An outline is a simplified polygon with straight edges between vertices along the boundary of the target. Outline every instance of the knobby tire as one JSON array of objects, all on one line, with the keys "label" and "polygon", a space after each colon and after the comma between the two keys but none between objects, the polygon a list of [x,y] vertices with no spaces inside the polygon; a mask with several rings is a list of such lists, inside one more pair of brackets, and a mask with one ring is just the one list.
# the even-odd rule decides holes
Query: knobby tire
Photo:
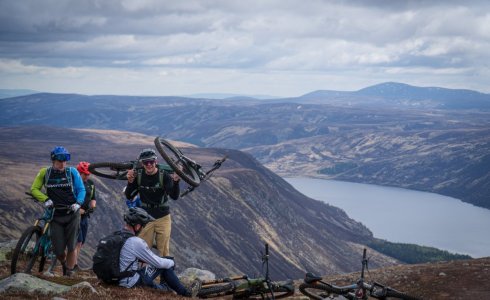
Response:
[{"label": "knobby tire", "polygon": [[[42,251],[39,246],[41,240],[42,230],[39,226],[31,226],[23,232],[23,233],[17,244],[12,256],[11,267],[11,275],[20,272],[27,273],[31,273],[31,271],[36,262],[39,255]],[[33,251],[36,247],[40,250],[35,252]]]},{"label": "knobby tire", "polygon": [[105,162],[100,162],[98,163],[91,163],[89,167],[89,171],[93,174],[100,177],[119,180],[127,180],[127,171],[133,168],[133,164],[124,162],[123,163]]},{"label": "knobby tire", "polygon": [[321,300],[331,295],[336,295],[335,290],[333,289],[328,285],[321,283],[304,283],[300,284],[299,289],[301,293],[307,296],[311,299]]},{"label": "knobby tire", "polygon": [[200,298],[210,298],[217,297],[225,295],[228,295],[232,293],[235,287],[233,283],[229,282],[225,283],[215,284],[208,286],[202,286],[197,296]]},{"label": "knobby tire", "polygon": [[157,137],[154,141],[155,146],[160,154],[168,164],[184,181],[190,185],[195,187],[199,186],[201,180],[196,170],[189,165],[185,160],[179,158],[183,156],[181,151],[176,148],[163,138]]},{"label": "knobby tire", "polygon": [[[281,283],[273,282],[272,285],[272,290],[274,294],[274,299],[279,299],[288,297],[294,294],[294,288],[291,284],[291,286],[283,285]],[[270,295],[270,291],[267,287],[267,289],[260,292],[255,293],[251,293],[248,297],[250,299],[273,299]]]}]

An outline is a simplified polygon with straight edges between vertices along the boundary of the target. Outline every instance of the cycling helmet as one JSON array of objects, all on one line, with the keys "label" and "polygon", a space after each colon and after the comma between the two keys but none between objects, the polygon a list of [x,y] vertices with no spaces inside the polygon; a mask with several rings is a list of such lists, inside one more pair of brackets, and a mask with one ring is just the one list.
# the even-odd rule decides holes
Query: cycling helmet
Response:
[{"label": "cycling helmet", "polygon": [[77,170],[78,170],[80,174],[84,174],[88,175],[91,174],[89,170],[90,163],[83,161],[81,163],[80,161],[78,165],[77,166]]},{"label": "cycling helmet", "polygon": [[56,160],[63,161],[69,161],[70,159],[70,153],[64,147],[60,146],[56,146],[51,152],[51,159],[52,161]]},{"label": "cycling helmet", "polygon": [[128,224],[132,226],[134,226],[138,224],[142,225],[143,227],[148,223],[155,220],[154,218],[147,213],[144,209],[137,207],[132,207],[134,208],[129,208],[129,209],[124,215],[124,221]]},{"label": "cycling helmet", "polygon": [[157,159],[156,151],[150,148],[146,148],[148,149],[143,149],[140,153],[138,159],[143,161],[144,160],[153,160]]}]

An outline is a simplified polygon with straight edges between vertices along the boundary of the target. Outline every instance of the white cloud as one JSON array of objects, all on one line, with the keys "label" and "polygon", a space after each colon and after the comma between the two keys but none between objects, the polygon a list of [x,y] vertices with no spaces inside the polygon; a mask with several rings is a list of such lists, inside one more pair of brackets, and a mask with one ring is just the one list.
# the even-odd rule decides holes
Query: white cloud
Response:
[{"label": "white cloud", "polygon": [[[256,94],[296,95],[318,89],[356,89],[383,81],[399,81],[412,84],[425,80],[447,87],[469,87],[489,93],[490,29],[490,5],[485,1],[472,1],[467,4],[459,1],[329,1],[271,0],[237,1],[212,0],[208,1],[159,1],[155,0],[57,1],[14,1],[0,0],[0,88],[18,87],[54,90],[60,85],[75,92],[94,93],[119,93],[121,84],[134,94],[189,94],[195,92],[222,92]],[[77,78],[79,82],[71,82],[69,78]],[[15,73],[15,82],[8,77]]]}]

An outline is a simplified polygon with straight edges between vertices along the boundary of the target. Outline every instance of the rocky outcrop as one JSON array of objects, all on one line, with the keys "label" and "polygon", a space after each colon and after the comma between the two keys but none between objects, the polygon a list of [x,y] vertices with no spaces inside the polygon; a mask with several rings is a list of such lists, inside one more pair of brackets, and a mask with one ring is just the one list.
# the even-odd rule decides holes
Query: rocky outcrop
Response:
[{"label": "rocky outcrop", "polygon": [[0,281],[0,294],[5,293],[37,294],[48,295],[46,294],[59,295],[68,292],[74,289],[81,289],[96,294],[98,293],[89,282],[81,282],[72,286],[67,286],[50,282],[28,274],[21,273],[17,273]]}]

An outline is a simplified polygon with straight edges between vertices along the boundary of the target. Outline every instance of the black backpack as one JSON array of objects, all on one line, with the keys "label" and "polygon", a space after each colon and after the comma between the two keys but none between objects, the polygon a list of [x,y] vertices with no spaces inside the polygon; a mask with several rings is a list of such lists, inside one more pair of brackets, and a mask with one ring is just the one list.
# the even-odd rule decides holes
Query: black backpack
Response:
[{"label": "black backpack", "polygon": [[120,253],[123,246],[127,239],[135,235],[131,233],[123,231],[117,231],[112,234],[101,239],[98,244],[96,251],[93,257],[93,270],[97,277],[99,279],[109,284],[118,284],[120,279],[134,275],[135,271],[127,271],[132,264],[131,263],[125,271],[120,272],[119,268],[120,260]]}]

